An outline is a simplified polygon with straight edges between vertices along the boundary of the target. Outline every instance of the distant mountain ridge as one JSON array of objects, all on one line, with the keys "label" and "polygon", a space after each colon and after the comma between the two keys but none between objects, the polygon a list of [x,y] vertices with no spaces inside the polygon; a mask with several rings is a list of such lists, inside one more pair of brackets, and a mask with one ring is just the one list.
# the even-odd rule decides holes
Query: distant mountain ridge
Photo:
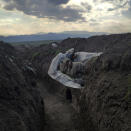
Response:
[{"label": "distant mountain ridge", "polygon": [[33,41],[48,40],[62,40],[68,38],[68,37],[73,38],[78,37],[83,38],[87,38],[91,36],[98,35],[106,34],[108,33],[100,32],[95,32],[79,31],[64,31],[66,32],[56,33],[49,33],[45,34],[41,33],[29,35],[24,35],[8,36],[0,36],[0,40],[6,42],[11,42],[9,43],[14,42],[20,42],[29,41]]}]

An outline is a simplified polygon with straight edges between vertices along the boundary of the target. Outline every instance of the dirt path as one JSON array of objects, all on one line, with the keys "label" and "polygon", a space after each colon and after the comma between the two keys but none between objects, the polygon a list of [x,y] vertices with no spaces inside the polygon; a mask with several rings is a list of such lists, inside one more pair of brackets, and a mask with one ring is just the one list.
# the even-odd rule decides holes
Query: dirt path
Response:
[{"label": "dirt path", "polygon": [[72,115],[74,111],[74,110],[71,104],[65,101],[62,97],[51,94],[45,89],[43,84],[40,82],[39,81],[38,85],[40,89],[41,93],[41,94],[43,97],[45,105],[46,120],[46,124],[45,131],[74,131],[72,119]]}]

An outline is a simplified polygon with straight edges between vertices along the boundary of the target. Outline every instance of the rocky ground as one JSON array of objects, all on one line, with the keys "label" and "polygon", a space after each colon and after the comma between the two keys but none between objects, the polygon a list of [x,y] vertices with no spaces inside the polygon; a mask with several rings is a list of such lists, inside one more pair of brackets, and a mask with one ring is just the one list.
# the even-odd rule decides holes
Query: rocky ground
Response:
[{"label": "rocky ground", "polygon": [[[0,130],[7,131],[38,131],[42,130],[49,131],[131,131],[131,89],[131,35],[129,32],[128,34],[123,34],[104,36],[95,36],[87,39],[77,38],[69,38],[63,41],[59,44],[57,48],[53,48],[51,44],[47,45],[43,45],[36,47],[25,47],[23,46],[19,48],[18,46],[15,48],[7,44],[1,42],[0,45],[0,105]],[[99,57],[91,59],[90,61],[86,63],[86,70],[85,74],[86,84],[85,88],[80,90],[71,89],[73,98],[73,102],[71,104],[66,101],[65,97],[65,93],[66,87],[63,86],[49,77],[47,73],[51,61],[55,55],[62,51],[63,52],[75,46],[75,51],[90,51],[103,52],[103,54]]]}]

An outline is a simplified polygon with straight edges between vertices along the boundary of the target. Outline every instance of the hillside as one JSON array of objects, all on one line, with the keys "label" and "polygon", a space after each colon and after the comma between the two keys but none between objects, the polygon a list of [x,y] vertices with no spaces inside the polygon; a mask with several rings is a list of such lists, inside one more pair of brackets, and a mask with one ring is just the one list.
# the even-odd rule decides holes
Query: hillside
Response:
[{"label": "hillside", "polygon": [[70,38],[66,39],[59,43],[57,48],[52,47],[52,45],[51,44],[47,45],[42,45],[38,47],[34,48],[32,48],[26,52],[24,54],[24,58],[26,58],[33,63],[34,67],[38,69],[37,71],[41,70],[40,71],[39,73],[41,73],[44,75],[47,73],[42,73],[48,70],[50,63],[53,57],[57,54],[62,51],[63,52],[71,48],[75,48],[76,51],[80,51],[97,52],[104,52],[108,50],[114,51],[117,49],[118,52],[119,50],[119,53],[123,53],[120,51],[126,51],[131,41],[131,34],[129,33],[127,34],[109,35],[98,36],[94,36],[86,39],[87,38]]},{"label": "hillside", "polygon": [[[50,78],[47,73],[50,63],[52,59],[57,53],[65,51],[70,48],[75,47],[75,51],[87,51],[91,52],[95,51],[98,52],[102,51],[104,53],[97,59],[93,59],[87,63],[86,76],[87,84],[85,88],[77,93],[81,96],[75,95],[74,102],[77,101],[77,103],[75,107],[77,111],[79,120],[77,129],[85,131],[89,130],[90,131],[111,131],[115,130],[116,131],[120,130],[123,131],[127,131],[131,129],[129,122],[130,120],[129,115],[131,114],[130,109],[131,105],[130,100],[131,102],[130,85],[131,63],[131,34],[119,34],[117,35],[111,35],[97,36],[91,37],[87,39],[79,38],[69,38],[65,40],[58,44],[58,48],[54,48],[50,45],[45,45],[37,48],[31,49],[28,53],[28,59],[31,60],[35,68],[37,69],[39,76],[47,86],[48,90],[51,92],[58,92],[62,93],[64,89],[62,85],[59,84]],[[76,91],[72,90],[74,95]]]},{"label": "hillside", "polygon": [[20,60],[17,56],[17,51],[10,45],[6,43],[0,42],[0,130],[3,131],[33,131],[40,130],[43,128],[44,114],[44,103],[42,98],[39,94],[39,92],[34,83],[35,83],[35,74],[28,68],[27,64],[22,63],[21,58]]},{"label": "hillside", "polygon": [[51,40],[61,40],[65,39],[69,37],[73,38],[75,37],[79,37],[83,38],[83,37],[87,38],[91,36],[96,35],[106,34],[108,33],[100,32],[94,32],[78,31],[66,31],[68,32],[54,33],[46,33],[48,34],[44,33],[41,33],[29,35],[18,35],[14,36],[16,35],[12,36],[0,36],[0,40],[11,43],[16,42],[23,42],[36,41]]},{"label": "hillside", "polygon": [[[49,131],[88,131],[130,131],[131,129],[131,92],[131,33],[125,34],[95,36],[88,38],[69,38],[57,43],[58,47],[53,47],[52,44],[41,45],[36,47],[32,46],[27,48],[20,48],[17,46],[13,47],[6,43],[0,42],[0,55],[1,59],[0,68],[0,99],[1,103],[0,110],[0,118],[1,122],[0,126],[0,130],[7,131],[16,131],[44,131],[42,130]],[[84,75],[86,82],[84,89],[71,89],[72,97],[72,103],[67,102],[65,95],[67,88],[49,77],[47,73],[52,59],[60,52],[64,52],[73,47],[74,47],[76,51],[97,52],[103,52],[103,54],[98,57],[93,58],[89,61],[86,62],[86,69]]]}]

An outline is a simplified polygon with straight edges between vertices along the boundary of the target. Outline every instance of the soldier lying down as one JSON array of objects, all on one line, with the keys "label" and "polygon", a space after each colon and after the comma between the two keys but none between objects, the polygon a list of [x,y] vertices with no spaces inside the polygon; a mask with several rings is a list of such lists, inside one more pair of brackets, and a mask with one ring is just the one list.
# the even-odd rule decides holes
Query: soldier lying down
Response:
[{"label": "soldier lying down", "polygon": [[81,85],[82,86],[84,86],[84,79],[85,65],[84,63],[75,61],[77,57],[77,55],[75,53],[74,49],[72,49],[72,52],[68,54],[68,56],[63,59],[60,63],[59,65],[59,69],[62,73],[66,74],[74,79],[74,83],[75,82]]}]

